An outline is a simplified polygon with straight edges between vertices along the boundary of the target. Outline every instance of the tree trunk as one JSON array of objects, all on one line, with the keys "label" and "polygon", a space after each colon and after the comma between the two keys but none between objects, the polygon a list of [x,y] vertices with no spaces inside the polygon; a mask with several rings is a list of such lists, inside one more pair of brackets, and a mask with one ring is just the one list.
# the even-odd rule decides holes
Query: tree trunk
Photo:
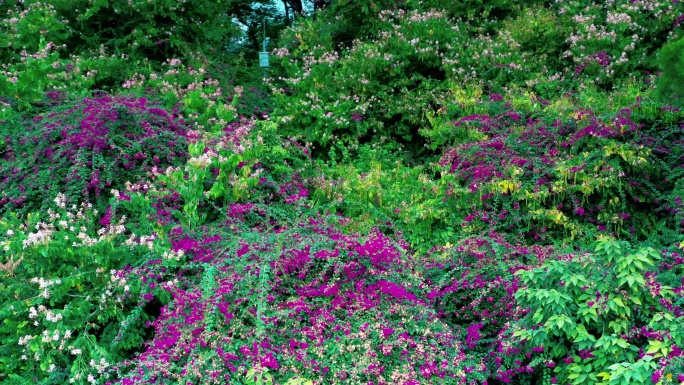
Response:
[{"label": "tree trunk", "polygon": [[288,0],[282,0],[284,6],[286,19],[287,20],[289,21],[290,20],[289,11],[289,5],[287,1]]}]

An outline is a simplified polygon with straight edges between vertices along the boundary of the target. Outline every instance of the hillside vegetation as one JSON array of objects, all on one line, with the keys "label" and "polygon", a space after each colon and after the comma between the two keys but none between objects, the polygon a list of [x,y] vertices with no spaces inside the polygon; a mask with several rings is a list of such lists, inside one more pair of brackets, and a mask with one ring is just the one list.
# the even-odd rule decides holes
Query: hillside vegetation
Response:
[{"label": "hillside vegetation", "polygon": [[[684,384],[684,23],[684,5],[676,0],[547,1],[343,0],[317,1],[300,14],[277,15],[275,2],[98,0],[0,1],[0,341],[0,382],[4,384],[168,384],[295,385],[546,384]],[[253,47],[262,16],[272,16],[269,76],[264,80]]]}]

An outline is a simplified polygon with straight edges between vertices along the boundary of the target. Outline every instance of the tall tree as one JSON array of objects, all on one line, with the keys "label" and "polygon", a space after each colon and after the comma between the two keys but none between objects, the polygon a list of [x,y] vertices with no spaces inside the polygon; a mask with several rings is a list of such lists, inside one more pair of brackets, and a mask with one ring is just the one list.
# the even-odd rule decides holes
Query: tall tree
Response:
[{"label": "tall tree", "polygon": [[266,20],[266,36],[270,38],[273,46],[281,30],[291,23],[289,17],[285,15],[274,0],[261,0],[253,2],[235,2],[235,7],[231,9],[232,15],[239,23],[243,31],[243,40],[242,49],[248,51],[254,52],[262,50],[262,45],[264,26],[264,20]]}]

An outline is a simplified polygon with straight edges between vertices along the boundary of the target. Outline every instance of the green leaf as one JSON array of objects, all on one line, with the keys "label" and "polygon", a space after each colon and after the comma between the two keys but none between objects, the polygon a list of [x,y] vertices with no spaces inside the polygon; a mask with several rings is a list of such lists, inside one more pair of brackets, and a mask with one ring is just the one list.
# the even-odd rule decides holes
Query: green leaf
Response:
[{"label": "green leaf", "polygon": [[564,320],[562,317],[559,317],[556,321],[556,326],[557,324],[558,328],[562,329],[565,321]]}]

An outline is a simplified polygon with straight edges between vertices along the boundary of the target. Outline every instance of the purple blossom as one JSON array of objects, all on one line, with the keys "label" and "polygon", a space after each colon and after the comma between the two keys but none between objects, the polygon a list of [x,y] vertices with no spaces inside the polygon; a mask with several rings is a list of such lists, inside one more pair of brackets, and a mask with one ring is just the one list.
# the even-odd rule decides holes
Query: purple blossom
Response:
[{"label": "purple blossom", "polygon": [[396,299],[406,299],[412,301],[416,301],[416,296],[408,291],[402,286],[395,284],[397,283],[381,280],[375,284],[368,287],[368,290],[379,290],[381,293],[389,295]]},{"label": "purple blossom", "polygon": [[392,328],[382,327],[382,331],[383,335],[384,338],[388,338],[390,336],[394,333],[394,329]]},{"label": "purple blossom", "polygon": [[101,226],[108,226],[111,224],[112,210],[112,206],[108,206],[108,207],[105,214],[100,220],[99,222]]},{"label": "purple blossom", "polygon": [[476,342],[480,340],[480,335],[479,330],[483,327],[483,323],[480,323],[469,326],[467,329],[466,343],[467,347],[472,349],[476,346]]}]

